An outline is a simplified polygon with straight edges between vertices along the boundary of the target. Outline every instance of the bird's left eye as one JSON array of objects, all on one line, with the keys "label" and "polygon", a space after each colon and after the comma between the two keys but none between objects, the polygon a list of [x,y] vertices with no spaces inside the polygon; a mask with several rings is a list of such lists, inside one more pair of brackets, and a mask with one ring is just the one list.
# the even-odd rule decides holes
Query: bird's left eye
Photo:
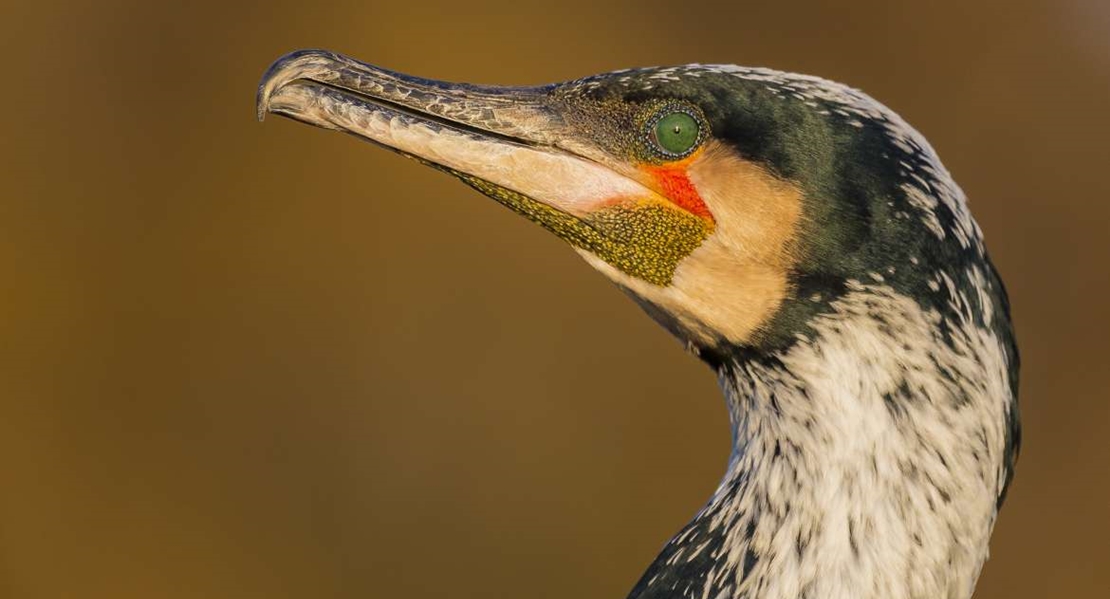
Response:
[{"label": "bird's left eye", "polygon": [[656,119],[651,130],[651,137],[657,148],[667,155],[673,157],[681,157],[690,152],[699,143],[701,136],[700,125],[697,119],[686,111],[673,111],[662,115]]}]

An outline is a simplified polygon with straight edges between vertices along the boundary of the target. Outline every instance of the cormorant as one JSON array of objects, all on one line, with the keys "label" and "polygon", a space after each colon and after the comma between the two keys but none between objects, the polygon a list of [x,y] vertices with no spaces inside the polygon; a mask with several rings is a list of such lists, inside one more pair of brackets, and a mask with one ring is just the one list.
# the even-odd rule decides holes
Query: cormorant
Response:
[{"label": "cormorant", "polygon": [[452,175],[567,241],[714,370],[727,401],[734,442],[726,474],[707,505],[669,542],[632,591],[629,599],[962,599],[970,596],[988,552],[988,539],[1013,473],[1020,440],[1017,400],[1018,360],[1006,294],[961,192],[925,139],[889,109],[857,90],[823,79],[759,68],[701,65],[625,70],[540,87],[500,87],[450,83],[403,75],[327,51],[291,52],[270,66],[257,91],[258,117],[270,112],[360,137]]}]

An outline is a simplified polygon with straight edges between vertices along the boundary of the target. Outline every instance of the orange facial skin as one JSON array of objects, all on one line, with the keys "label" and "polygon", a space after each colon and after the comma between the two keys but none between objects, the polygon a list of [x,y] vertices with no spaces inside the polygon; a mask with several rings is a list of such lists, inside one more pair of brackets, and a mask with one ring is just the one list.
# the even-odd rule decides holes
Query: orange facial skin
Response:
[{"label": "orange facial skin", "polygon": [[690,213],[714,223],[714,218],[708,207],[701,198],[696,188],[687,176],[687,168],[701,154],[700,150],[681,160],[660,165],[654,164],[643,164],[639,168],[647,174],[659,193],[681,208]]}]

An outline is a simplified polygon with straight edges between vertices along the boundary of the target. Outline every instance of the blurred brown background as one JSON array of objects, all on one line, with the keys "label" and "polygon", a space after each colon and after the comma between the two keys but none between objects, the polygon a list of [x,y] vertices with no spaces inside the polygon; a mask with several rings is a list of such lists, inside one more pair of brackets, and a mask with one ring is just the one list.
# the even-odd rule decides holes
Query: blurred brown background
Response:
[{"label": "blurred brown background", "polygon": [[889,104],[928,136],[966,191],[1010,289],[1024,360],[1022,395],[1027,441],[1011,496],[997,528],[977,598],[1106,597],[1110,589],[1110,407],[1107,396],[1110,199],[1110,4],[1101,0],[1019,0],[1011,3],[735,2],[725,9],[692,2],[591,2],[273,2],[269,3],[19,2],[1,9],[3,65],[0,230],[0,598],[352,597],[623,598],[666,539],[700,508],[722,474],[729,443],[725,411],[711,374],[559,241],[451,179],[352,139],[279,119],[254,122],[254,86],[268,63],[288,50],[317,45],[423,76],[485,83],[543,84],[627,66],[727,61],[813,73],[854,84]]}]

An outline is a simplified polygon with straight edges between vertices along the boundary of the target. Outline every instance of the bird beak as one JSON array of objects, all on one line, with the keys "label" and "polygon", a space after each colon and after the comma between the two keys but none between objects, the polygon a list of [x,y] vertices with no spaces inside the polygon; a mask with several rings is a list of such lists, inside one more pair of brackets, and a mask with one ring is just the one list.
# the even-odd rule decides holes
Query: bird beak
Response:
[{"label": "bird beak", "polygon": [[622,200],[650,198],[656,193],[597,160],[598,153],[568,126],[556,100],[551,96],[552,87],[499,87],[456,84],[413,77],[366,64],[344,56],[320,50],[302,50],[282,57],[267,70],[259,85],[257,99],[258,119],[271,112],[326,129],[343,131],[417,159],[452,174],[566,238],[590,234],[589,230],[573,231],[582,217],[602,207]]}]

